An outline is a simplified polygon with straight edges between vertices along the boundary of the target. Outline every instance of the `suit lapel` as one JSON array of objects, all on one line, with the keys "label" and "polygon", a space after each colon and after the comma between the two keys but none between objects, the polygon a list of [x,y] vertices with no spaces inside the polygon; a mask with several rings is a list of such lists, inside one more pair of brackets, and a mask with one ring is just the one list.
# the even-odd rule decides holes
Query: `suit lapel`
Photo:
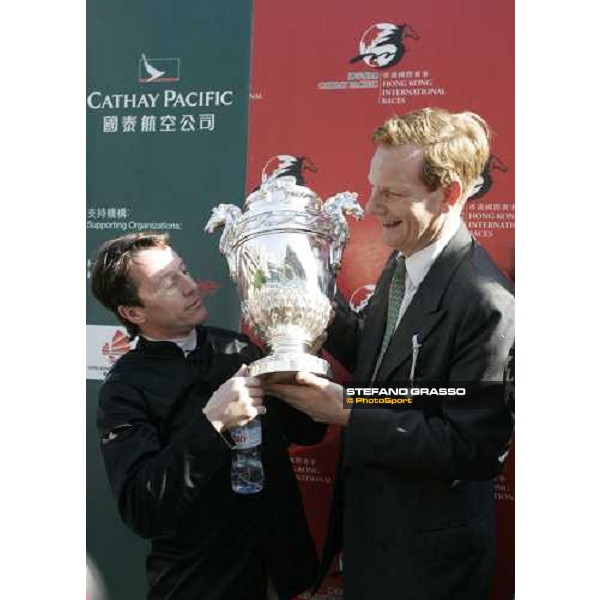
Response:
[{"label": "suit lapel", "polygon": [[428,336],[442,320],[446,311],[440,308],[440,303],[451,278],[455,270],[465,257],[472,245],[472,239],[463,222],[460,228],[435,261],[419,287],[390,342],[388,349],[380,367],[377,380],[385,380],[395,370],[412,356],[412,344],[413,336],[418,334],[418,342],[422,345]]}]

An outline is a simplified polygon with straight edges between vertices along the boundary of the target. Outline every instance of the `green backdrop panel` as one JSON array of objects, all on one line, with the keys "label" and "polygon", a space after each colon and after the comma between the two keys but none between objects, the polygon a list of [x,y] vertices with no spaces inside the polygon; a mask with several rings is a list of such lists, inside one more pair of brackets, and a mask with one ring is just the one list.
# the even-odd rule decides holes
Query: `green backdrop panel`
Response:
[{"label": "green backdrop panel", "polygon": [[[202,232],[213,205],[225,202],[243,203],[247,138],[251,0],[203,0],[199,2],[143,0],[87,0],[87,193],[86,216],[87,242],[87,324],[113,326],[118,322],[90,296],[89,273],[95,251],[102,242],[127,232],[149,229],[169,231],[174,245],[197,278],[218,283],[217,293],[206,300],[211,324],[237,328],[240,307],[233,286],[227,278],[225,262],[218,250],[218,235],[210,237]],[[144,558],[146,544],[121,524],[101,461],[95,429],[96,402],[100,379],[87,381],[87,551],[106,580],[110,600],[131,600],[145,597]],[[97,342],[88,335],[88,346]]]}]

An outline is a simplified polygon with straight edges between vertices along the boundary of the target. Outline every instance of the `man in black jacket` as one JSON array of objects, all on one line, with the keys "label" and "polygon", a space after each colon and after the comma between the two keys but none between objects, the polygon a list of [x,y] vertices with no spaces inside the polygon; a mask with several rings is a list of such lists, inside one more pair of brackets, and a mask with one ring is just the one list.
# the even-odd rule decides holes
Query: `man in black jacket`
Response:
[{"label": "man in black jacket", "polygon": [[[202,325],[207,315],[198,286],[165,235],[138,232],[108,242],[100,248],[92,276],[93,295],[120,319],[132,337],[140,336],[136,347],[116,362],[100,389],[98,427],[107,474],[123,521],[139,535],[152,541],[147,563],[150,600],[286,600],[308,588],[315,575],[317,559],[302,507],[300,494],[287,453],[289,443],[312,444],[321,440],[325,428],[284,403],[264,396],[260,380],[247,376],[246,365],[261,355],[245,335]],[[243,425],[262,414],[262,461],[266,479],[262,491],[249,495],[236,494],[231,488],[231,428]]]},{"label": "man in black jacket", "polygon": [[380,220],[382,240],[393,250],[365,311],[355,315],[341,299],[325,347],[352,372],[355,384],[379,388],[470,385],[477,388],[466,402],[447,401],[411,410],[396,409],[386,405],[366,410],[343,408],[343,387],[305,372],[297,375],[298,386],[276,384],[266,387],[321,422],[344,426],[344,442],[323,566],[342,546],[344,554],[344,597],[348,600],[399,598],[410,600],[487,600],[494,563],[494,523],[493,480],[504,460],[514,422],[503,399],[503,369],[514,338],[514,298],[507,280],[472,237],[460,217],[490,154],[486,122],[473,113],[451,113],[441,109],[425,108],[389,120],[372,135],[376,146],[369,174],[372,189],[366,212]]}]

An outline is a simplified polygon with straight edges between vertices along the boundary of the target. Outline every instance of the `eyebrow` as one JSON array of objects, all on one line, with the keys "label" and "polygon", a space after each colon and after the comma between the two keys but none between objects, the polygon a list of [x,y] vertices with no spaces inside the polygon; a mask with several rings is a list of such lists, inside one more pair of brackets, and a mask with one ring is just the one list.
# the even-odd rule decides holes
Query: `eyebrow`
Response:
[{"label": "eyebrow", "polygon": [[178,257],[178,261],[176,265],[173,269],[163,273],[158,277],[158,281],[161,282],[167,279],[167,278],[172,277],[175,272],[179,271],[182,266],[184,265],[184,260],[180,257]]},{"label": "eyebrow", "polygon": [[[380,186],[380,190],[383,192],[388,192],[392,194],[399,195],[404,195],[408,193],[406,189],[404,188],[392,188],[389,186]],[[371,186],[372,186],[376,185],[370,182],[369,182]]]}]

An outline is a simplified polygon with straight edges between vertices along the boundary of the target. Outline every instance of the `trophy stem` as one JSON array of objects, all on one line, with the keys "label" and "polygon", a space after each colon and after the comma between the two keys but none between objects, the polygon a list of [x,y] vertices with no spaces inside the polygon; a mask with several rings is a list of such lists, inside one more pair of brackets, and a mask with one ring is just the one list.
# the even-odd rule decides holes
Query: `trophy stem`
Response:
[{"label": "trophy stem", "polygon": [[269,347],[272,351],[272,353],[277,355],[288,354],[292,355],[309,353],[311,345],[309,339],[304,336],[299,336],[296,332],[296,336],[292,336],[283,334],[275,334],[268,343]]},{"label": "trophy stem", "polygon": [[275,379],[270,380],[273,382],[282,383],[294,383],[297,371],[307,371],[317,375],[331,379],[333,378],[333,371],[327,362],[323,359],[313,355],[303,353],[299,354],[280,354],[276,353],[254,361],[248,365],[249,373],[251,377],[266,375],[274,375]]}]

